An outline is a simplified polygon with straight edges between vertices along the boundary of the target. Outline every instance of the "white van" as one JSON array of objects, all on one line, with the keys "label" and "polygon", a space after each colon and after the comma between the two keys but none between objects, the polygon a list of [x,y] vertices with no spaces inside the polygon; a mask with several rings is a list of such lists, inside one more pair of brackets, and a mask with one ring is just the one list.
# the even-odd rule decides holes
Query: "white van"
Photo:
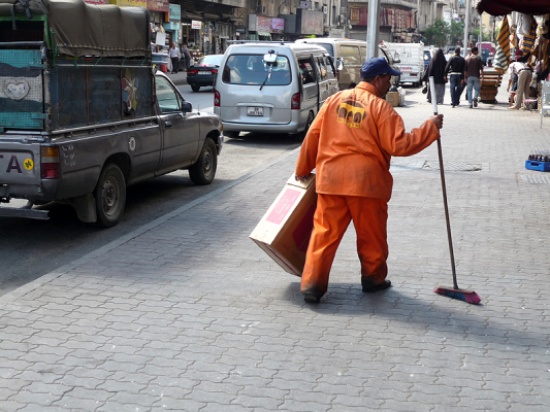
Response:
[{"label": "white van", "polygon": [[400,61],[396,66],[401,73],[400,83],[412,83],[413,86],[418,86],[422,83],[422,79],[424,74],[424,45],[422,42],[418,43],[396,43],[384,42],[384,44],[389,50],[392,56],[396,59]]},{"label": "white van", "polygon": [[[367,52],[367,42],[362,40],[343,38],[339,38],[320,37],[318,38],[296,39],[296,43],[316,44],[324,47],[333,59],[337,75],[340,90],[351,88],[355,87],[361,80],[361,69],[363,64],[366,60]],[[394,58],[385,47],[379,45],[378,52],[378,57],[384,57],[392,67],[396,68]],[[397,86],[399,83],[399,76],[394,76],[391,83]]]},{"label": "white van", "polygon": [[216,80],[214,90],[214,112],[222,118],[225,137],[236,137],[241,132],[285,133],[302,137],[310,126],[324,101],[331,95],[339,90],[334,67],[331,59],[325,49],[319,46],[280,42],[249,42],[245,41],[230,45],[224,54]]}]

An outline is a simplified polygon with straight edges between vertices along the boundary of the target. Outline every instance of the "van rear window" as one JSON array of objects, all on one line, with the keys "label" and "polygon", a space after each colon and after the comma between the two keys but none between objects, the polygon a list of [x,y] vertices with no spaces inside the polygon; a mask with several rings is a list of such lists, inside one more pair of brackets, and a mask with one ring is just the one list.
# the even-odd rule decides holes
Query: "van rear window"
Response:
[{"label": "van rear window", "polygon": [[285,85],[290,84],[291,80],[291,70],[288,58],[284,56],[278,56],[275,64],[271,67],[263,61],[263,55],[257,54],[248,54],[246,55],[233,55],[229,56],[223,69],[222,80],[225,83],[262,86]]}]

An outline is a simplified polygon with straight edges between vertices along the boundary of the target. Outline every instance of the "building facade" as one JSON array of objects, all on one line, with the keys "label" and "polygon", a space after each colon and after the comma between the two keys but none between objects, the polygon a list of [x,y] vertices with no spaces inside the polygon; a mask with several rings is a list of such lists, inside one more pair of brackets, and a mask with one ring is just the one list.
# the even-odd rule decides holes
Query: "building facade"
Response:
[{"label": "building facade", "polygon": [[[369,4],[367,0],[85,0],[94,4],[110,2],[122,6],[137,6],[147,8],[151,13],[151,23],[154,41],[160,45],[164,39],[167,46],[173,42],[186,43],[195,54],[223,53],[231,41],[252,39],[263,40],[294,40],[301,37],[314,36],[347,37],[357,39],[366,40],[368,25],[368,14]],[[449,17],[465,18],[465,4],[478,3],[476,0],[379,0],[379,40],[395,42],[416,42],[420,40],[422,31],[436,20],[445,18],[446,12]],[[472,10],[471,17],[474,24],[476,15]]]}]

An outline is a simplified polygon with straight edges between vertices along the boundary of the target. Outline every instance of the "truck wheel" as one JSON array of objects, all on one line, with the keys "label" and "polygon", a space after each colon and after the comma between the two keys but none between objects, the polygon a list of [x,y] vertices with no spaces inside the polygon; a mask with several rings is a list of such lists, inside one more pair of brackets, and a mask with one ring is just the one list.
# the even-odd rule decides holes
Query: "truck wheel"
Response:
[{"label": "truck wheel", "polygon": [[213,140],[208,137],[205,142],[200,155],[196,162],[189,168],[189,172],[190,178],[195,185],[206,185],[211,183],[215,176],[217,168],[217,151],[216,146]]},{"label": "truck wheel", "polygon": [[94,191],[94,196],[96,205],[97,219],[97,224],[103,227],[111,227],[117,224],[124,210],[126,198],[126,187],[124,175],[119,167],[115,163],[110,163],[105,166],[101,173],[96,187]]},{"label": "truck wheel", "polygon": [[196,85],[192,85],[191,87],[193,92],[198,92],[200,90],[200,86]]}]

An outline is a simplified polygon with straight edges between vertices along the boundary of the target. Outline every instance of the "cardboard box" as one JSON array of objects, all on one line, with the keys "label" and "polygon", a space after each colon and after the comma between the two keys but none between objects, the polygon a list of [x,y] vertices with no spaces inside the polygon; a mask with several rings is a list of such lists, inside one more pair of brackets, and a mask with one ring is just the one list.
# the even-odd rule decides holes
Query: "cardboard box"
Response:
[{"label": "cardboard box", "polygon": [[399,92],[395,91],[391,91],[386,94],[386,100],[394,107],[400,106],[399,105],[400,99]]},{"label": "cardboard box", "polygon": [[296,181],[293,174],[288,180],[284,188],[267,211],[249,237],[259,246],[278,264],[287,272],[294,275],[301,276],[304,266],[306,253],[313,226],[313,218],[317,201],[317,195],[315,189],[315,174],[303,183]]}]

